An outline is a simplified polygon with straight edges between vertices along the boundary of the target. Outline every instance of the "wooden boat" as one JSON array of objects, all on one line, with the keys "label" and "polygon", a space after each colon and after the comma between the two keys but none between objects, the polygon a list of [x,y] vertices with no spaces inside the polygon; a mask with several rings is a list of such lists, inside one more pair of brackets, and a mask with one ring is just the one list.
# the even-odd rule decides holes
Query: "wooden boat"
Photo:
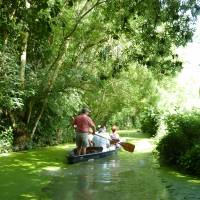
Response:
[{"label": "wooden boat", "polygon": [[97,159],[109,156],[116,153],[119,148],[114,147],[111,149],[107,151],[103,151],[103,148],[101,147],[87,147],[87,150],[85,155],[81,155],[77,156],[76,153],[76,149],[73,149],[69,154],[67,157],[68,163],[72,164],[80,162],[88,161],[90,160]]}]

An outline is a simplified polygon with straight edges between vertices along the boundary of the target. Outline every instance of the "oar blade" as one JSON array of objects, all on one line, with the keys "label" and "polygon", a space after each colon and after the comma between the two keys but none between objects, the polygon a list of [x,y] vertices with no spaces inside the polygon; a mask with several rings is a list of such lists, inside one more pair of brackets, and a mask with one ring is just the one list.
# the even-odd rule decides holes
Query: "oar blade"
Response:
[{"label": "oar blade", "polygon": [[135,146],[134,144],[123,142],[118,143],[127,151],[132,152],[134,152]]}]

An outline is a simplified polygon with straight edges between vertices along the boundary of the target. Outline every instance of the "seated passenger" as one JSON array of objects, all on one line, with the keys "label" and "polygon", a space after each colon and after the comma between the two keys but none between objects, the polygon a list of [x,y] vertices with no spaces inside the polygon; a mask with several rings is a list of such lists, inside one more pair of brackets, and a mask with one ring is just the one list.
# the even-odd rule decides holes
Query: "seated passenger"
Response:
[{"label": "seated passenger", "polygon": [[94,146],[92,141],[93,139],[93,134],[90,132],[89,131],[88,138],[88,146],[92,147],[93,146]]},{"label": "seated passenger", "polygon": [[109,133],[105,132],[96,132],[98,133],[94,135],[92,141],[92,142],[95,147],[103,147],[103,152],[108,151],[110,146],[110,138]]},{"label": "seated passenger", "polygon": [[113,144],[116,144],[117,147],[119,147],[121,146],[117,143],[120,142],[120,137],[118,133],[117,132],[117,128],[114,124],[111,129],[112,131],[112,133],[110,135],[111,140],[113,140]]},{"label": "seated passenger", "polygon": [[98,133],[105,133],[106,131],[106,126],[105,125],[101,125],[99,128]]}]

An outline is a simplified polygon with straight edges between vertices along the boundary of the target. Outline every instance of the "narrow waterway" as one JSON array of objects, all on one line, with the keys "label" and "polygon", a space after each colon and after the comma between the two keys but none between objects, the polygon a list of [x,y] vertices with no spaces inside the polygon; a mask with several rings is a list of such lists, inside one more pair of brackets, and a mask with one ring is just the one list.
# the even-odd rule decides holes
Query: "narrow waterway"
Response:
[{"label": "narrow waterway", "polygon": [[41,172],[41,176],[51,176],[52,178],[50,183],[42,189],[42,193],[40,199],[65,200],[124,200],[200,200],[200,180],[181,175],[168,169],[161,168],[151,154],[154,147],[152,139],[147,139],[139,133],[135,133],[134,138],[127,137],[126,139],[136,144],[136,148],[134,153],[130,153],[124,150],[121,151],[116,155],[107,158],[71,165],[66,168],[47,168]]}]

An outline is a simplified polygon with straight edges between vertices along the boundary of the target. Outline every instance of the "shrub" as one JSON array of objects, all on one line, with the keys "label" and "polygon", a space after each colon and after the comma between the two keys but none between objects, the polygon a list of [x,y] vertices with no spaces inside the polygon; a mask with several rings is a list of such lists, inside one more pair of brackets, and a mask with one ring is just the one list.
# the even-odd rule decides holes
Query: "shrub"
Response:
[{"label": "shrub", "polygon": [[148,110],[144,112],[140,120],[141,128],[142,132],[146,133],[151,136],[155,136],[158,130],[159,126],[159,113],[152,110]]},{"label": "shrub", "polygon": [[200,113],[195,111],[189,113],[181,115],[181,116],[178,123],[181,128],[181,130],[188,139],[190,141],[193,143],[197,143],[194,141],[199,138],[200,138]]},{"label": "shrub", "polygon": [[159,142],[156,149],[157,149],[160,161],[170,165],[175,165],[183,170],[196,175],[200,173],[198,172],[200,165],[200,149],[199,145],[200,137],[200,113],[196,111],[193,111],[185,113],[172,115],[167,117],[165,121],[167,126],[167,133]]},{"label": "shrub", "polygon": [[187,138],[182,134],[176,133],[171,133],[171,134],[164,136],[161,140],[156,148],[156,149],[159,153],[159,157],[161,162],[166,164],[175,165],[178,163],[179,157],[187,151],[188,146],[187,142]]},{"label": "shrub", "polygon": [[190,174],[194,174],[200,176],[200,146],[198,145],[193,146],[191,149],[189,149],[182,157],[181,155],[180,161],[180,165],[186,172]]}]

